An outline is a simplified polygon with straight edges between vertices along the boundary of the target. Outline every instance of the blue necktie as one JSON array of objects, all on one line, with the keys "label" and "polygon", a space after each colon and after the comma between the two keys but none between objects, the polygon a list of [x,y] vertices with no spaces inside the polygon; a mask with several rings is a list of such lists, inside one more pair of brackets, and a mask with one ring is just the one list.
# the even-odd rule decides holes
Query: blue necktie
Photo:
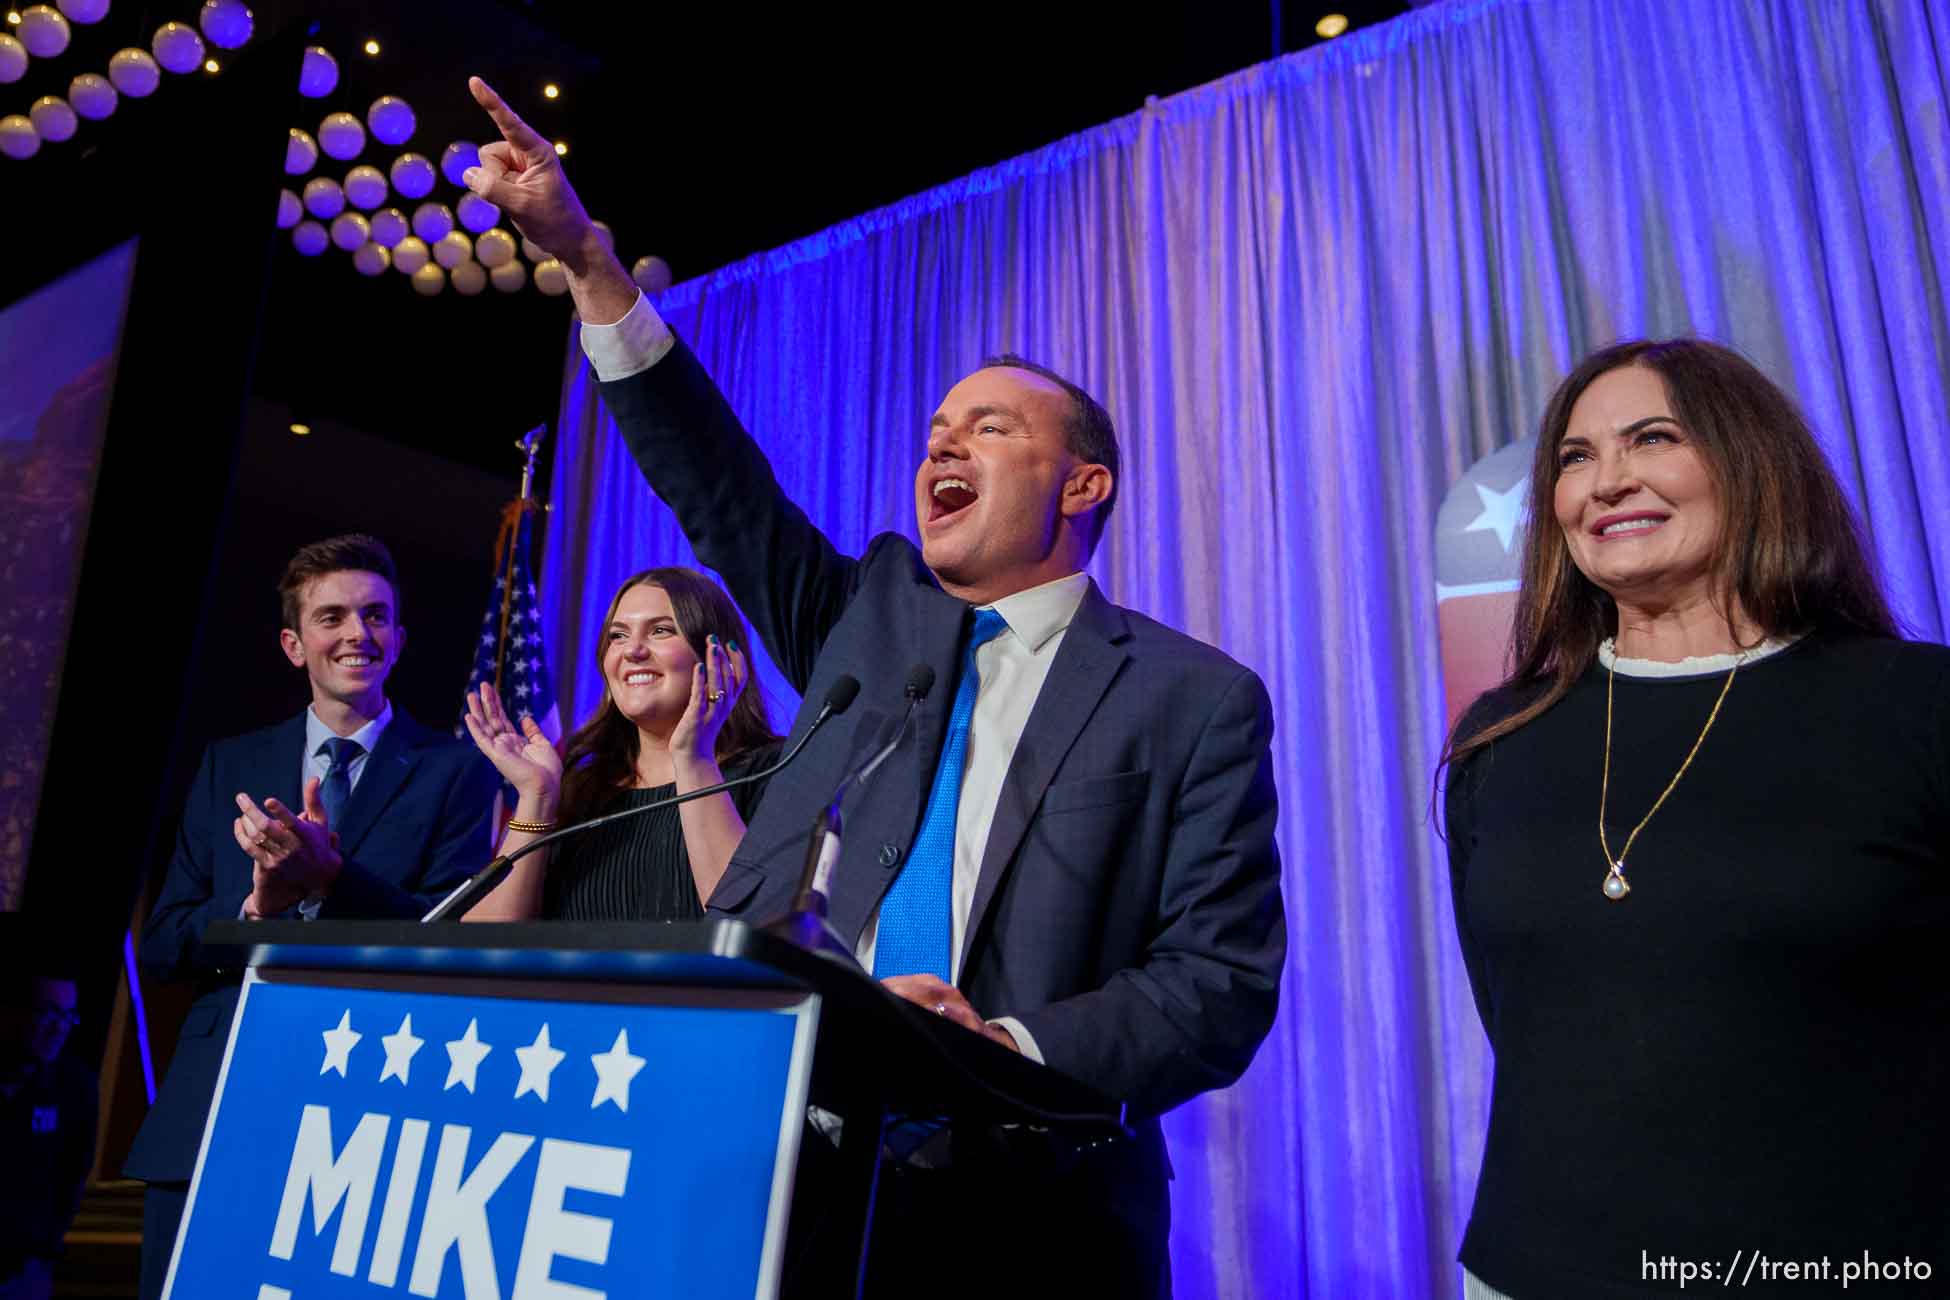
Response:
[{"label": "blue necktie", "polygon": [[973,628],[962,660],[956,694],[923,821],[907,861],[882,901],[876,940],[874,973],[877,977],[930,972],[945,981],[950,980],[951,904],[957,813],[964,775],[969,733],[980,681],[975,656],[979,647],[1008,629],[1005,620],[993,609],[975,610]]},{"label": "blue necktie", "polygon": [[320,746],[320,751],[328,756],[329,768],[322,781],[320,793],[329,828],[335,831],[339,829],[342,812],[351,795],[350,764],[364,753],[363,747],[352,739],[335,737],[327,740]]}]

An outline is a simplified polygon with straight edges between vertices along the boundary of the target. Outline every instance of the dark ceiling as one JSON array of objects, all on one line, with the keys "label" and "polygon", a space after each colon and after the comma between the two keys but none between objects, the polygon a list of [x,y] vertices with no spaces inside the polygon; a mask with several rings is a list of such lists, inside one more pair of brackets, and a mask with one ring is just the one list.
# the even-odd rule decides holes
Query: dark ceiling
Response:
[{"label": "dark ceiling", "polygon": [[[482,74],[543,133],[568,142],[567,169],[592,214],[613,225],[624,262],[655,252],[685,279],[1138,109],[1148,95],[1166,96],[1318,41],[1314,22],[1331,7],[1347,14],[1353,30],[1404,13],[1407,3],[1336,0],[1160,0],[1147,8],[999,1],[962,7],[589,4],[570,0],[345,0],[331,4],[263,0],[255,5],[260,35],[314,23],[343,71],[334,94],[300,103],[312,119],[288,123],[315,133],[327,111],[364,111],[382,93],[406,98],[419,118],[415,136],[399,149],[369,141],[357,161],[385,165],[405,148],[435,159],[453,139],[486,142],[489,125],[464,88],[467,74]],[[398,273],[365,280],[338,249],[306,259],[278,232],[256,373],[257,393],[305,419],[348,424],[512,474],[511,440],[535,424],[554,421],[569,303],[537,293],[419,296]],[[191,18],[196,0],[167,5],[120,3],[57,61],[61,85],[123,44],[143,44],[162,20]],[[0,102],[45,93],[56,69],[35,69]],[[84,123],[80,138],[42,150],[76,149],[104,125]],[[323,159],[316,173],[340,177],[353,163]],[[431,197],[452,204],[461,192],[442,179]],[[0,166],[0,189],[33,166]]]}]

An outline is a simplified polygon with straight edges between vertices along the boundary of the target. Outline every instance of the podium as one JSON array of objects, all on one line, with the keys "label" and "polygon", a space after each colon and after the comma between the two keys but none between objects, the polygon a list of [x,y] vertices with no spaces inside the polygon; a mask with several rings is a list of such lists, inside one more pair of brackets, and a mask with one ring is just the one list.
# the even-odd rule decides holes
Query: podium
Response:
[{"label": "podium", "polygon": [[595,1300],[598,1296],[775,1297],[785,1264],[796,1167],[809,1104],[838,1119],[840,1184],[797,1212],[819,1216],[821,1235],[841,1242],[851,1276],[817,1280],[820,1294],[855,1295],[861,1283],[883,1137],[892,1121],[1022,1127],[1080,1144],[1124,1135],[1116,1105],[1089,1088],[890,995],[856,967],[740,922],[715,919],[690,925],[533,923],[426,926],[408,922],[213,922],[204,943],[233,955],[245,978],[164,1293],[179,1300],[223,1295],[281,1300],[397,1294],[470,1300]]}]

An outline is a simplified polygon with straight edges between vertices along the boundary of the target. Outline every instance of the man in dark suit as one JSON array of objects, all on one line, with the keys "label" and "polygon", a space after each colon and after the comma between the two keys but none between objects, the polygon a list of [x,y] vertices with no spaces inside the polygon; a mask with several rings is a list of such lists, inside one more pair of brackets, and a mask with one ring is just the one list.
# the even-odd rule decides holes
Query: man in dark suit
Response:
[{"label": "man in dark suit", "polygon": [[591,229],[552,149],[477,80],[473,91],[503,131],[468,182],[566,266],[603,396],[650,483],[744,608],[779,666],[807,700],[793,732],[801,735],[831,683],[844,673],[866,683],[852,714],[773,781],[710,904],[715,912],[761,919],[785,909],[796,887],[809,823],[847,769],[892,729],[908,664],[931,664],[940,684],[919,714],[912,742],[847,804],[845,850],[833,873],[830,920],[864,965],[895,992],[1124,1101],[1138,1142],[996,1166],[971,1182],[958,1144],[956,1179],[922,1195],[918,1214],[895,1185],[878,1205],[871,1286],[887,1294],[939,1294],[974,1281],[1044,1293],[1055,1268],[1116,1296],[1168,1294],[1168,1167],[1156,1116],[1201,1091],[1233,1081],[1272,1024],[1285,945],[1270,765],[1271,705],[1256,676],[1212,648],[1107,601],[1082,571],[1116,497],[1118,454],[1109,416],[1074,384],[1017,357],[997,357],[954,386],[934,413],[914,492],[921,545],[883,534],[857,559],[841,555],[781,492],[763,456],[690,352],[671,335]]},{"label": "man in dark suit", "polygon": [[355,533],[306,546],[292,558],[280,583],[283,653],[309,680],[312,702],[302,714],[274,727],[216,742],[205,752],[186,804],[163,888],[145,928],[139,959],[153,977],[196,980],[198,993],[181,1030],[169,1073],[125,1163],[125,1174],[146,1181],[141,1295],[160,1297],[237,1002],[242,972],[203,950],[201,936],[213,918],[416,918],[489,858],[495,776],[473,746],[433,731],[392,708],[384,684],[405,643],[395,567],[383,544]]}]

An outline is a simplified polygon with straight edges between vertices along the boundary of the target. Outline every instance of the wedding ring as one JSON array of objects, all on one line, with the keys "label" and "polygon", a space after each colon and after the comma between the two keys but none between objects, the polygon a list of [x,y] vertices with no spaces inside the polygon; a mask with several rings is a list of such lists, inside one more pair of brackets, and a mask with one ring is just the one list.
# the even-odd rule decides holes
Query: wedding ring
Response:
[{"label": "wedding ring", "polygon": [[945,1002],[937,1002],[934,1008],[936,1014],[944,1016],[947,1014],[947,1010]]},{"label": "wedding ring", "polygon": [[713,704],[717,704],[723,700],[725,693],[721,690],[717,690],[708,692],[707,697],[708,701]]}]

